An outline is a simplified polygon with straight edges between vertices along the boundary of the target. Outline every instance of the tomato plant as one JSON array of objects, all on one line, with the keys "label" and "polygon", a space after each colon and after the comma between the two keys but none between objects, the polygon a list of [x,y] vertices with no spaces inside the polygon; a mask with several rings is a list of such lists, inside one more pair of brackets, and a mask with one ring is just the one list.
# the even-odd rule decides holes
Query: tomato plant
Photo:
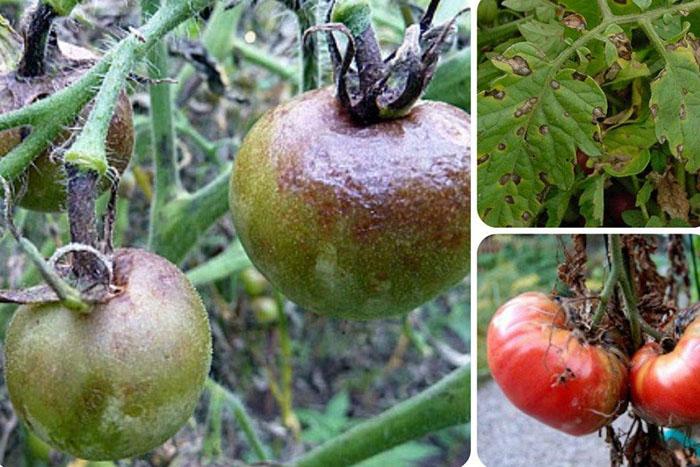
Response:
[{"label": "tomato plant", "polygon": [[[700,68],[694,52],[699,4],[694,1],[665,2],[609,1],[564,3],[549,0],[541,2],[481,2],[478,9],[483,10],[477,36],[479,50],[478,67],[478,212],[487,224],[498,227],[523,226],[695,226],[700,224],[697,172],[700,168],[700,143],[693,130],[700,113],[694,103],[700,91]],[[611,193],[622,184],[634,199],[622,220],[606,213],[619,210],[618,197]]]},{"label": "tomato plant", "polygon": [[584,435],[594,432],[615,419],[627,396],[628,374],[626,363],[613,353],[600,346],[588,344],[573,333],[563,308],[542,293],[531,292],[519,295],[501,306],[490,322],[487,337],[487,356],[492,375],[512,403],[522,411],[551,426],[572,435]]}]

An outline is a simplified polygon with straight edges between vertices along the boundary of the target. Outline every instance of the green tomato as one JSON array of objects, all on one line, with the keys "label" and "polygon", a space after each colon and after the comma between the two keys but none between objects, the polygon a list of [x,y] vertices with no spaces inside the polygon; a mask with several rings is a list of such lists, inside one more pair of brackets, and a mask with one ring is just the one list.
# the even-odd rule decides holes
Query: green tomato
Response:
[{"label": "green tomato", "polygon": [[252,297],[256,297],[265,293],[270,287],[269,281],[256,269],[252,267],[244,269],[240,274],[240,279],[247,294]]},{"label": "green tomato", "polygon": [[257,297],[252,301],[250,305],[257,322],[260,324],[265,325],[276,322],[279,318],[280,311],[276,300],[270,297]]},{"label": "green tomato", "polygon": [[230,185],[230,204],[236,229],[244,248],[254,264],[283,294],[303,307],[318,313],[345,318],[372,319],[407,312],[427,301],[465,276],[469,269],[470,195],[469,116],[461,110],[441,102],[420,101],[406,117],[365,127],[356,126],[337,102],[332,90],[328,88],[306,93],[264,115],[247,134],[236,159]]},{"label": "green tomato", "polygon": [[27,305],[19,307],[8,327],[5,346],[5,376],[11,401],[19,417],[36,435],[56,448],[77,457],[90,460],[114,460],[138,455],[157,447],[173,435],[192,415],[208,373],[211,360],[211,338],[207,315],[200,298],[183,273],[163,258],[141,250],[123,249],[116,252],[114,258],[114,282],[118,289],[117,295],[104,304],[94,305],[89,314],[76,313],[59,304]]}]

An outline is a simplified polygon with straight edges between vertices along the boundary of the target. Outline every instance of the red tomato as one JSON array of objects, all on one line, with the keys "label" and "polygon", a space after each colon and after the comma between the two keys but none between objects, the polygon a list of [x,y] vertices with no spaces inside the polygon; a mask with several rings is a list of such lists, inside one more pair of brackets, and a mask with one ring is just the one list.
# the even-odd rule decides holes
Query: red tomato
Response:
[{"label": "red tomato", "polygon": [[643,418],[658,425],[675,427],[700,423],[700,316],[689,324],[673,350],[665,354],[657,343],[648,343],[636,352],[633,357],[630,376],[632,400],[634,406]]},{"label": "red tomato", "polygon": [[515,297],[499,308],[490,323],[487,336],[487,354],[489,367],[495,380],[513,404],[527,414],[550,426],[572,435],[584,435],[594,432],[616,418],[620,402],[627,400],[628,368],[616,355],[599,346],[591,345],[580,340],[567,326],[565,312],[558,304],[542,293],[528,292]]}]

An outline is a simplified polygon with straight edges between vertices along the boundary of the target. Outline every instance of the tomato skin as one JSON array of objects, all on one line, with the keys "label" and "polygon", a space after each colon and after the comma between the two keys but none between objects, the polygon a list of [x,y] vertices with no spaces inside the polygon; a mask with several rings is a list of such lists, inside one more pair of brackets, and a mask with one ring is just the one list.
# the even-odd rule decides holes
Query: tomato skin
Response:
[{"label": "tomato skin", "polygon": [[567,329],[565,312],[559,305],[542,293],[528,292],[515,297],[500,307],[490,322],[487,334],[487,358],[493,377],[510,401],[523,412],[556,429],[577,436],[593,433],[614,419],[619,405],[627,396],[628,371],[625,364],[617,356],[601,347],[582,342]]},{"label": "tomato skin", "polygon": [[657,343],[648,343],[637,351],[632,359],[630,377],[632,402],[638,413],[647,421],[663,426],[676,427],[700,423],[700,318],[696,318],[686,329],[672,351],[665,354]]}]

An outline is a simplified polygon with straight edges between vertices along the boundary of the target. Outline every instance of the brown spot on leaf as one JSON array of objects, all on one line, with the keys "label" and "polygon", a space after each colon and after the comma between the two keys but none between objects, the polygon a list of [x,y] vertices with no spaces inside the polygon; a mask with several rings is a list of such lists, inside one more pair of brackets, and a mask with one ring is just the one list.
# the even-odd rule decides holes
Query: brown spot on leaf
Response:
[{"label": "brown spot on leaf", "polygon": [[679,116],[680,120],[685,120],[687,117],[687,113],[686,106],[685,104],[681,104],[679,112]]},{"label": "brown spot on leaf", "polygon": [[505,202],[508,204],[512,205],[514,204],[514,200],[512,196],[511,195],[507,195],[505,198]]},{"label": "brown spot on leaf", "polygon": [[516,135],[520,137],[522,137],[525,133],[525,128],[523,127],[519,127],[516,131]]},{"label": "brown spot on leaf", "polygon": [[524,221],[529,223],[532,217],[532,215],[527,211],[525,211],[521,216],[523,220]]},{"label": "brown spot on leaf", "polygon": [[499,181],[499,184],[503,186],[507,184],[511,179],[511,175],[510,174],[506,174],[502,176]]},{"label": "brown spot on leaf", "polygon": [[632,59],[632,50],[630,41],[624,32],[620,32],[612,35],[608,37],[609,41],[615,46],[617,51],[618,57],[628,61]]},{"label": "brown spot on leaf", "polygon": [[508,58],[501,56],[496,57],[496,60],[509,65],[514,74],[521,76],[529,76],[532,72],[527,62],[523,57],[517,55],[511,58]]},{"label": "brown spot on leaf", "polygon": [[479,165],[484,163],[488,161],[490,157],[490,154],[485,154],[476,160]]},{"label": "brown spot on leaf", "polygon": [[562,20],[562,22],[566,27],[580,31],[586,29],[587,25],[585,18],[581,15],[577,13],[568,13]]},{"label": "brown spot on leaf", "polygon": [[540,134],[543,135],[547,135],[549,132],[549,127],[546,125],[541,125],[539,129]]},{"label": "brown spot on leaf", "polygon": [[518,174],[512,174],[511,178],[513,182],[515,185],[519,185],[522,179]]},{"label": "brown spot on leaf", "polygon": [[507,147],[505,143],[500,143],[498,144],[498,148],[500,151],[504,151],[506,148]]},{"label": "brown spot on leaf", "polygon": [[498,100],[502,100],[505,96],[506,95],[505,91],[498,89],[491,89],[493,90],[486,91],[485,94],[486,97],[493,97]]},{"label": "brown spot on leaf", "polygon": [[555,80],[552,80],[550,83],[550,87],[553,89],[557,90],[560,89],[560,85],[561,86],[559,82]]},{"label": "brown spot on leaf", "polygon": [[576,80],[583,82],[586,81],[587,77],[588,76],[584,74],[577,71],[575,71],[572,73],[572,77],[575,81]]}]

